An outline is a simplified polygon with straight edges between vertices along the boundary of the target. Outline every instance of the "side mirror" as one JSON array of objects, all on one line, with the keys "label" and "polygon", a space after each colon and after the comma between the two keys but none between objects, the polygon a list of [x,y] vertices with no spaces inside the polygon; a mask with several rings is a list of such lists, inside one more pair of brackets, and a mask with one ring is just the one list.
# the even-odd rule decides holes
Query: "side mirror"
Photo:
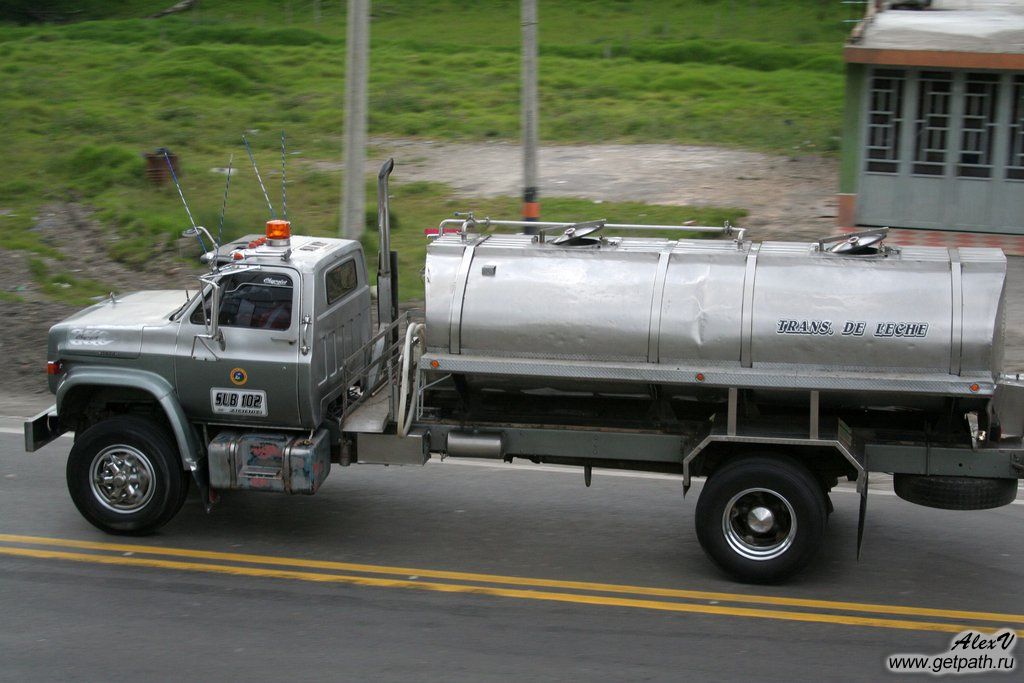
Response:
[{"label": "side mirror", "polygon": [[219,327],[219,318],[221,299],[223,288],[219,281],[213,284],[211,296],[210,317],[208,324],[208,332],[212,340],[217,342],[223,351],[225,345],[223,334]]},{"label": "side mirror", "polygon": [[199,338],[205,339],[216,342],[222,351],[225,347],[225,343],[223,334],[219,327],[219,317],[223,287],[218,280],[211,277],[201,277],[200,280],[211,287],[208,314],[205,318],[206,335],[199,335]]}]

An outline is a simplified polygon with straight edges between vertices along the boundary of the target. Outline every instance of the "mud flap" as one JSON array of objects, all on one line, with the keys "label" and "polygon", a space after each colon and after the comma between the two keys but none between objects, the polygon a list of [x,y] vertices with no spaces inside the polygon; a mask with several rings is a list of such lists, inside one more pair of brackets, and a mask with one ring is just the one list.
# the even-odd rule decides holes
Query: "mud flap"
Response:
[{"label": "mud flap", "polygon": [[863,485],[858,481],[858,486],[860,497],[857,537],[857,561],[861,558],[862,547],[866,521],[866,517],[868,496],[868,473],[866,467],[863,476]]},{"label": "mud flap", "polygon": [[210,487],[209,478],[208,459],[204,457],[197,462],[196,466],[191,472],[194,480],[199,490],[201,499],[203,503],[205,511],[209,513],[214,505],[213,494]]}]

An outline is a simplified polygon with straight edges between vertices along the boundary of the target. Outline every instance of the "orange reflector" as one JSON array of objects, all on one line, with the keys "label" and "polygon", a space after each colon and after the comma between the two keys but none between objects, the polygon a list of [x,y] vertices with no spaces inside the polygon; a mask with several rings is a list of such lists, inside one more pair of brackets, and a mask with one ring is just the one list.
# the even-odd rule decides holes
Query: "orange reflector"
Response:
[{"label": "orange reflector", "polygon": [[695,379],[699,382],[703,382],[705,379],[705,375],[702,373],[697,373]]},{"label": "orange reflector", "polygon": [[438,368],[440,364],[439,363],[437,360],[432,360],[430,363],[431,367],[436,369],[437,368]]},{"label": "orange reflector", "polygon": [[980,390],[980,386],[976,383],[971,385],[970,386],[969,388],[971,392],[977,392]]},{"label": "orange reflector", "polygon": [[290,237],[290,221],[277,219],[275,220],[270,220],[266,222],[266,238],[271,241],[278,240],[288,240]]},{"label": "orange reflector", "polygon": [[47,361],[47,375],[58,375],[62,373],[63,367],[62,361]]}]

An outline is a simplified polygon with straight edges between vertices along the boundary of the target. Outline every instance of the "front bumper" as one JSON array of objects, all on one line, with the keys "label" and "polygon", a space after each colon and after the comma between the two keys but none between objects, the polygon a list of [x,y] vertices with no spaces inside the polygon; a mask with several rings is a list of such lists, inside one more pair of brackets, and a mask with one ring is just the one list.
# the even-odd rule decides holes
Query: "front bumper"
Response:
[{"label": "front bumper", "polygon": [[28,452],[33,452],[45,446],[63,434],[66,430],[61,427],[58,418],[56,404],[23,423],[24,425],[25,449]]}]

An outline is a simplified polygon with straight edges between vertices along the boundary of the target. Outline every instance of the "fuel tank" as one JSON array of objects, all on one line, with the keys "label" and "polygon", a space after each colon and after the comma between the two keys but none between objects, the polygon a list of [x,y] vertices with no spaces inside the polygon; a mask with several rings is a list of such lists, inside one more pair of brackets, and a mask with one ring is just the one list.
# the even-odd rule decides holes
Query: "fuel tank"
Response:
[{"label": "fuel tank", "polygon": [[471,235],[443,235],[428,247],[425,272],[428,351],[498,359],[525,358],[572,361],[645,363],[657,366],[695,365],[717,368],[739,368],[784,378],[789,373],[871,373],[985,378],[994,382],[1002,365],[1003,305],[1006,258],[999,249],[984,248],[883,247],[868,254],[832,253],[818,243],[730,241],[613,237],[578,245],[559,245],[525,235]]}]

